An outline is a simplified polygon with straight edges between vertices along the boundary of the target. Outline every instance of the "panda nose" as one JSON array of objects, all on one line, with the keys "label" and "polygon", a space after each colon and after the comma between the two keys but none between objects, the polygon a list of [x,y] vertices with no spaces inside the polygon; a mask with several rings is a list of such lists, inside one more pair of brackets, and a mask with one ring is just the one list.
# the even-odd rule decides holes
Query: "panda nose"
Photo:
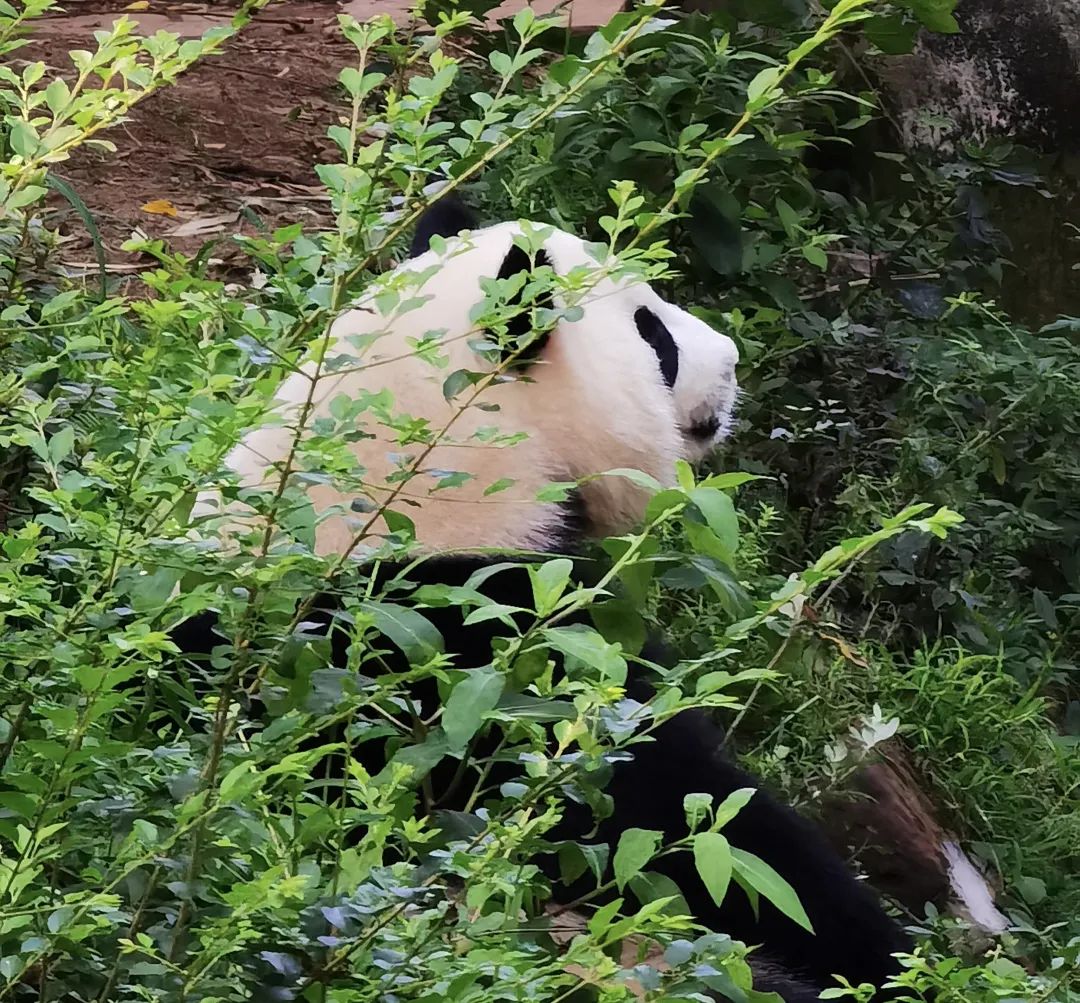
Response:
[{"label": "panda nose", "polygon": [[720,426],[720,421],[718,415],[714,414],[705,420],[694,424],[690,429],[690,433],[693,437],[705,440],[713,438],[719,430]]}]

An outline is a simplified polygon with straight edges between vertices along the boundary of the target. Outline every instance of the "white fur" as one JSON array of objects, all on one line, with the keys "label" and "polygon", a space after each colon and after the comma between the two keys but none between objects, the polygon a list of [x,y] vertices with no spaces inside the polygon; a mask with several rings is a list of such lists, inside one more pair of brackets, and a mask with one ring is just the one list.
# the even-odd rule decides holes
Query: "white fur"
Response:
[{"label": "white fur", "polygon": [[[435,431],[450,425],[446,442],[433,448],[420,465],[422,471],[466,471],[474,476],[464,484],[432,493],[438,478],[422,472],[402,485],[387,484],[385,478],[395,470],[394,454],[418,458],[423,445],[399,446],[368,411],[355,420],[376,438],[360,439],[350,447],[364,472],[362,489],[317,484],[307,492],[317,512],[336,508],[318,523],[315,550],[324,555],[352,552],[361,533],[386,533],[383,519],[349,510],[353,499],[364,492],[377,505],[399,490],[389,507],[413,519],[418,540],[427,551],[530,547],[542,550],[556,539],[564,517],[558,505],[536,501],[537,492],[552,481],[574,480],[617,468],[637,468],[664,484],[672,483],[676,458],[700,459],[727,430],[734,402],[737,352],[731,340],[659,297],[645,282],[603,277],[577,303],[585,310],[579,321],[559,323],[525,379],[489,384],[476,401],[499,405],[495,413],[462,406],[472,387],[448,403],[442,395],[442,383],[453,371],[489,369],[467,343],[478,335],[469,312],[483,298],[479,278],[496,275],[521,226],[509,222],[451,240],[443,257],[431,251],[402,265],[387,279],[390,286],[407,284],[419,272],[437,266],[422,287],[402,292],[402,299],[429,297],[418,309],[378,309],[371,294],[333,324],[325,366],[314,390],[310,420],[329,415],[331,400],[389,388],[394,395],[393,413],[427,418]],[[248,432],[225,462],[245,487],[278,482],[274,470],[289,454],[297,416],[308,395],[317,364],[311,359],[281,383],[274,411],[285,423]],[[623,477],[599,477],[582,487],[591,530],[603,535],[627,530],[642,518],[647,493]],[[680,366],[673,392],[664,384],[654,350],[638,335],[633,312],[644,305],[659,315],[680,347]],[[556,229],[542,244],[555,270],[562,276],[577,266],[599,267],[582,240]],[[414,341],[441,329],[446,365],[436,366],[412,352]],[[478,440],[477,431],[494,426],[501,434],[526,433],[527,439],[499,448]],[[218,514],[219,494],[201,493],[194,515]],[[704,441],[683,430],[716,417],[717,432]],[[484,490],[501,478],[513,478],[514,486],[485,497]],[[229,518],[250,524],[253,514],[234,507]],[[348,338],[377,334],[381,337],[358,348]],[[347,373],[333,372],[338,356],[345,356]]]}]

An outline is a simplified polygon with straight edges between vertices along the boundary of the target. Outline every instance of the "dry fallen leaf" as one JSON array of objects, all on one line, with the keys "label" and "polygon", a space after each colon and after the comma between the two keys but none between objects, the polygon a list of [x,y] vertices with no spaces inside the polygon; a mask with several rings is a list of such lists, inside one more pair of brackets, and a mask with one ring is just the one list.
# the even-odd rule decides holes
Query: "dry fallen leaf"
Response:
[{"label": "dry fallen leaf", "polygon": [[135,1],[127,5],[123,10],[130,11],[142,11],[148,9],[150,5],[149,0],[133,0]]},{"label": "dry fallen leaf", "polygon": [[843,638],[830,634],[819,631],[819,637],[834,644],[839,650],[842,656],[847,660],[860,667],[865,668],[869,667],[868,662],[846,642]]},{"label": "dry fallen leaf", "polygon": [[178,216],[178,209],[168,199],[157,199],[146,203],[141,206],[142,211],[153,214],[163,215],[175,218]]},{"label": "dry fallen leaf", "polygon": [[195,217],[181,224],[169,232],[168,236],[176,237],[197,236],[219,231],[226,226],[235,222],[238,215],[235,211],[216,215]]}]

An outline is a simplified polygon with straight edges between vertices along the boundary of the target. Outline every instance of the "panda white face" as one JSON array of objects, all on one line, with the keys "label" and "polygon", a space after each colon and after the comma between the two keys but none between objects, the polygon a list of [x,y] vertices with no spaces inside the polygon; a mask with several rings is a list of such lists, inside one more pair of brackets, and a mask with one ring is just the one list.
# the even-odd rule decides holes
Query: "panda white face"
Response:
[{"label": "panda white face", "polygon": [[640,335],[656,353],[662,377],[673,395],[676,416],[682,441],[682,456],[689,461],[702,460],[730,433],[738,392],[736,373],[738,352],[734,342],[685,310],[664,301],[649,289],[650,304],[638,307],[633,316]]}]

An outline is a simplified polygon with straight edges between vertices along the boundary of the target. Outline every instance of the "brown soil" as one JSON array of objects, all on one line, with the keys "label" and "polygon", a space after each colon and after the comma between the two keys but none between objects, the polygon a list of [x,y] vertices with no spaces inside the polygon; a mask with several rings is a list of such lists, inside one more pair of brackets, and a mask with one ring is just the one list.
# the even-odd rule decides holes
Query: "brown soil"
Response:
[{"label": "brown soil", "polygon": [[[264,11],[217,55],[202,62],[173,85],[139,105],[127,121],[107,135],[118,146],[115,154],[81,151],[53,172],[72,186],[89,209],[102,236],[111,273],[135,272],[146,265],[120,249],[137,230],[153,238],[165,237],[174,249],[193,254],[208,240],[238,232],[255,233],[247,213],[257,214],[269,228],[296,220],[315,227],[327,223],[329,206],[311,165],[337,157],[325,133],[344,107],[335,81],[341,67],[349,64],[356,51],[339,36],[335,18],[340,9],[361,17],[388,12],[400,23],[407,22],[410,0],[283,0]],[[30,44],[16,54],[21,59],[42,59],[58,73],[70,73],[69,49],[92,47],[92,34],[124,14],[138,21],[142,34],[164,29],[191,38],[224,21],[233,5],[152,2],[145,11],[127,12],[123,0],[67,0],[64,14],[39,20]],[[64,199],[54,196],[52,203],[65,241],[61,256],[73,275],[97,273],[92,242],[86,226]],[[619,5],[611,0],[576,0],[571,19],[575,27],[604,23]],[[176,216],[156,214],[142,207],[163,199],[175,206]],[[235,250],[223,239],[212,252],[226,264]],[[522,6],[521,0],[506,0],[500,15]],[[555,0],[535,3],[538,10],[553,8]]]},{"label": "brown soil", "polygon": [[[172,247],[193,254],[207,239],[255,229],[240,213],[245,206],[272,227],[286,221],[324,222],[328,206],[311,165],[332,155],[324,131],[336,118],[341,100],[334,83],[338,71],[349,60],[352,47],[331,29],[335,4],[308,1],[283,3],[250,25],[217,56],[205,60],[177,82],[137,106],[129,120],[107,134],[118,150],[111,155],[85,149],[53,171],[73,187],[90,211],[103,238],[111,271],[133,271],[145,266],[120,249],[136,230],[152,237],[167,237]],[[62,74],[69,71],[68,49],[87,46],[92,32],[111,23],[122,12],[118,4],[68,3],[68,15],[45,19],[20,56],[43,59]],[[62,198],[53,200],[66,241],[61,256],[74,274],[96,272],[91,238],[81,219]],[[168,30],[195,37],[220,20],[210,8],[173,4],[167,14],[138,15],[143,31]],[[150,213],[141,207],[165,199],[176,208],[176,216]],[[223,240],[214,255],[228,257],[231,245]]]}]

